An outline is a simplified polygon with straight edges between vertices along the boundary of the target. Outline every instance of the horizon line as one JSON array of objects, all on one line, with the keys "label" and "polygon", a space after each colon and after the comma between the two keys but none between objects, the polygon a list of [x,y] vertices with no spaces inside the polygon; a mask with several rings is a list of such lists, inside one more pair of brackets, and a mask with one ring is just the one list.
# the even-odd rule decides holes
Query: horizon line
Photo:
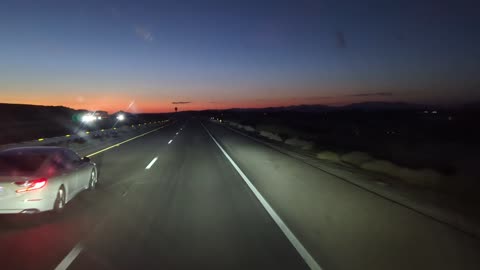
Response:
[{"label": "horizon line", "polygon": [[[467,105],[472,104],[480,103],[480,101],[476,101],[466,103],[458,104],[449,104],[445,105],[437,104],[415,103],[400,101],[365,101],[361,102],[357,102],[342,104],[323,104],[319,103],[313,104],[297,104],[274,106],[250,107],[234,107],[219,109],[214,108],[198,109],[181,110],[178,112],[191,112],[214,111],[241,110],[259,110],[266,109],[287,108],[291,107],[312,106],[321,106],[325,107],[338,108],[345,107],[357,104],[365,104],[372,103],[381,104],[379,103],[388,104],[402,104],[416,106],[423,106],[427,107],[436,106],[446,108],[459,107]],[[105,111],[109,114],[114,114],[120,112],[132,114],[160,114],[175,113],[175,110],[162,112],[158,111],[136,112],[129,112],[122,110],[116,110],[112,112],[103,109],[95,110],[91,110],[80,108],[78,109],[62,105],[33,104],[29,103],[8,103],[0,102],[0,105],[19,105],[28,106],[51,107],[60,107],[70,109],[76,111],[87,111],[91,112],[98,111]]]}]

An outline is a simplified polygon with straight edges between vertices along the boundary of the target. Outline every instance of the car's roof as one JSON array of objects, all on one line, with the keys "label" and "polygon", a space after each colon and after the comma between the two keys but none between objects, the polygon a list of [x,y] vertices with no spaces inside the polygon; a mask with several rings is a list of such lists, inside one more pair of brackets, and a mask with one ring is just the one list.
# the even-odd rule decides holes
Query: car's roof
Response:
[{"label": "car's roof", "polygon": [[19,147],[11,148],[4,150],[0,151],[0,154],[5,153],[23,152],[38,153],[50,154],[58,152],[66,149],[68,148],[53,146],[29,146],[25,147]]}]

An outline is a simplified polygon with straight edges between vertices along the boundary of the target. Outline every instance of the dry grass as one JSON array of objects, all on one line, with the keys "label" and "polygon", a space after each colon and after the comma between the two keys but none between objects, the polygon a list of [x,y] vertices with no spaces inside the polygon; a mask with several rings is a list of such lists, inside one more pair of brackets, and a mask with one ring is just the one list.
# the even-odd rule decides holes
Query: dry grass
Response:
[{"label": "dry grass", "polygon": [[267,131],[265,131],[261,130],[260,132],[260,136],[262,136],[268,138],[268,139],[276,141],[281,142],[283,141],[281,137],[277,134]]},{"label": "dry grass", "polygon": [[431,169],[423,169],[419,170],[411,169],[399,166],[389,161],[383,160],[372,160],[362,164],[360,167],[366,170],[372,171],[395,177],[403,180],[412,184],[428,187],[434,187],[438,186],[441,182],[445,181],[447,177]]},{"label": "dry grass", "polygon": [[241,126],[239,127],[249,132],[254,132],[256,131],[255,128],[254,128],[250,126],[239,125]]},{"label": "dry grass", "polygon": [[341,155],[340,159],[345,162],[351,164],[358,166],[360,166],[365,163],[374,159],[368,154],[364,152],[351,152],[343,155]]},{"label": "dry grass", "polygon": [[290,138],[285,140],[285,144],[286,144],[304,149],[305,150],[309,150],[313,148],[314,144],[313,142],[300,139],[296,138]]},{"label": "dry grass", "polygon": [[249,132],[254,132],[256,131],[255,128],[254,128],[250,126],[242,125],[238,123],[234,122],[228,122],[230,126],[232,126],[236,128],[245,130]]},{"label": "dry grass", "polygon": [[331,161],[336,162],[340,162],[340,158],[339,154],[336,153],[331,151],[323,151],[319,153],[317,153],[316,157],[319,159]]},{"label": "dry grass", "polygon": [[339,163],[343,161],[356,166],[362,169],[382,174],[399,179],[408,183],[420,186],[433,188],[438,187],[448,181],[448,177],[432,169],[412,169],[400,166],[386,160],[378,160],[363,152],[351,152],[343,155],[330,151],[324,151],[317,154],[318,159],[326,160]]}]

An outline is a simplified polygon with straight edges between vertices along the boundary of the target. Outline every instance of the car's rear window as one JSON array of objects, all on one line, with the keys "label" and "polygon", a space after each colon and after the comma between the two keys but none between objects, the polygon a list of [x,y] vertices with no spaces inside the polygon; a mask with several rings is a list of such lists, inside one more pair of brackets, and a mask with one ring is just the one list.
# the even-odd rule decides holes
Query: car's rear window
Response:
[{"label": "car's rear window", "polygon": [[12,152],[10,153],[0,153],[0,175],[26,175],[35,174],[48,160],[48,155],[43,153],[21,152]]}]

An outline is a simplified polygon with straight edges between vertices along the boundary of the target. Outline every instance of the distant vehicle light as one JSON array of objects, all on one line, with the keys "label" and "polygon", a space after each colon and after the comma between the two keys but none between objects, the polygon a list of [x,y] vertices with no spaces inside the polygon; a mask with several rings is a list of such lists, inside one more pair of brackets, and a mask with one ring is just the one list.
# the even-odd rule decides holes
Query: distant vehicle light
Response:
[{"label": "distant vehicle light", "polygon": [[103,118],[100,116],[98,116],[97,119],[100,120]]},{"label": "distant vehicle light", "polygon": [[25,181],[15,182],[16,185],[20,186],[24,187],[15,191],[17,192],[15,193],[20,193],[29,191],[36,190],[40,189],[46,186],[47,182],[47,179],[45,178],[40,178],[38,179]]},{"label": "distant vehicle light", "polygon": [[125,117],[123,114],[119,114],[118,116],[117,114],[117,120],[122,121],[126,118]]},{"label": "distant vehicle light", "polygon": [[96,120],[98,118],[93,115],[89,114],[86,114],[82,116],[81,121],[85,123],[88,123]]}]

